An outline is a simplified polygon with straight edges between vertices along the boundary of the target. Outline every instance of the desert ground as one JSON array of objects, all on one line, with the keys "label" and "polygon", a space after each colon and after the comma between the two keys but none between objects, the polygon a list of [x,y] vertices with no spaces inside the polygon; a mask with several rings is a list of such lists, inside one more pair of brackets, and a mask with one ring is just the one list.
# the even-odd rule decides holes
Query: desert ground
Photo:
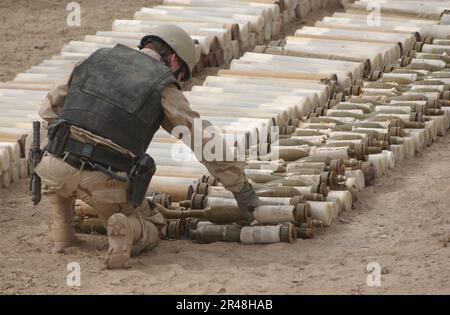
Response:
[{"label": "desert ground", "polygon": [[[295,244],[245,245],[234,243],[196,244],[189,241],[163,241],[159,247],[132,259],[132,269],[111,271],[102,268],[108,245],[106,236],[82,235],[79,246],[70,248],[63,254],[51,254],[52,245],[49,235],[52,216],[50,205],[45,198],[37,207],[32,207],[26,181],[0,191],[0,294],[279,294],[450,294],[450,134],[441,138],[414,159],[404,161],[373,185],[360,194],[360,198],[351,212],[344,213],[333,226],[319,230],[313,240],[297,240]],[[64,43],[100,29],[109,29],[114,18],[131,18],[132,14],[142,6],[158,2],[139,0],[78,1],[82,8],[82,28],[72,29],[65,25],[66,4],[70,1],[40,0],[3,0],[0,4],[0,81],[11,79],[18,73],[59,51]],[[368,287],[366,280],[368,275],[366,265],[375,261],[382,266],[381,287]],[[78,262],[81,267],[81,287],[66,286],[67,266],[69,262]],[[309,21],[293,23],[286,33],[327,13],[323,11],[311,16]],[[210,69],[195,78],[194,83],[201,82],[203,76],[216,70]]]}]

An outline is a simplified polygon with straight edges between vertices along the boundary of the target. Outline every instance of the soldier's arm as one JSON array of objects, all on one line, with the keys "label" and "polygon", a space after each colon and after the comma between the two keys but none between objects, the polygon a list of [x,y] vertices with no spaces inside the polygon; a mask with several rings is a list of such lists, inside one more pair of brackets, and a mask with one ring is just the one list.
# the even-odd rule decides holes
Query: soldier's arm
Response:
[{"label": "soldier's arm", "polygon": [[68,94],[69,86],[72,76],[72,73],[70,76],[59,81],[54,85],[45,98],[41,104],[39,110],[39,114],[42,119],[50,123],[57,119],[64,104],[65,98]]},{"label": "soldier's arm", "polygon": [[[200,135],[202,141],[194,141],[194,134],[198,133],[202,135],[205,128],[212,126],[210,122],[206,120],[202,120],[200,125],[197,121],[195,125],[194,120],[200,118],[199,114],[191,109],[188,101],[182,93],[173,85],[164,90],[162,94],[162,105],[164,113],[164,118],[161,125],[167,132],[171,133],[174,128],[178,126],[183,126],[189,129],[191,136],[190,142],[191,148],[194,152],[203,152],[204,145],[211,140]],[[246,181],[244,173],[244,162],[208,160],[198,157],[200,161],[208,170],[216,178],[228,189],[233,192],[239,192],[243,187]],[[215,143],[225,142],[221,135],[219,139],[215,138]]]}]

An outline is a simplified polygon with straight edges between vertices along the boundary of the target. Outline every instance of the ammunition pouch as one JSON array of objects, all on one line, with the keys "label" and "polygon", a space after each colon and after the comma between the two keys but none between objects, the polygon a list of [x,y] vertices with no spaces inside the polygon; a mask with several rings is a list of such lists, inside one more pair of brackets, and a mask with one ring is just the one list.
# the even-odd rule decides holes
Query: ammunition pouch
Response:
[{"label": "ammunition pouch", "polygon": [[145,154],[137,160],[129,176],[129,184],[127,194],[127,199],[132,203],[134,207],[140,206],[144,200],[148,187],[153,176],[156,170],[156,166],[154,160],[149,154]]},{"label": "ammunition pouch", "polygon": [[70,134],[70,125],[66,121],[62,120],[58,120],[48,126],[48,143],[46,147],[47,151],[59,157],[64,153],[65,146]]}]

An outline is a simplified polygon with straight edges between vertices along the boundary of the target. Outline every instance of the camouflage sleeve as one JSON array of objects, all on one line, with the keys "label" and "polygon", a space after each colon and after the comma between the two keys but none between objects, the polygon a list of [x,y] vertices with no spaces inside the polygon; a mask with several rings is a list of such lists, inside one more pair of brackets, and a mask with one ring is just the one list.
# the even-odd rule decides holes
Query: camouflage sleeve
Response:
[{"label": "camouflage sleeve", "polygon": [[[182,139],[184,143],[190,146],[197,158],[208,170],[211,174],[215,177],[229,190],[235,192],[239,192],[244,185],[245,181],[244,168],[246,162],[227,161],[222,155],[222,161],[215,159],[208,158],[207,156],[199,156],[198,152],[204,152],[205,147],[212,139],[201,135],[206,128],[212,132],[211,134],[215,136],[214,143],[223,143],[223,148],[227,147],[222,136],[208,120],[200,120],[200,115],[191,109],[188,101],[182,93],[173,85],[165,89],[162,94],[162,105],[164,113],[164,118],[161,126],[168,132],[172,134],[175,127],[187,127],[190,133],[191,139]],[[194,139],[201,137],[201,141]],[[225,148],[223,152],[227,152]]]},{"label": "camouflage sleeve", "polygon": [[57,119],[60,113],[60,111],[64,104],[65,98],[68,92],[69,88],[70,81],[72,77],[72,73],[70,76],[59,81],[55,83],[55,84],[49,92],[41,104],[39,110],[39,114],[42,119],[50,123]]}]

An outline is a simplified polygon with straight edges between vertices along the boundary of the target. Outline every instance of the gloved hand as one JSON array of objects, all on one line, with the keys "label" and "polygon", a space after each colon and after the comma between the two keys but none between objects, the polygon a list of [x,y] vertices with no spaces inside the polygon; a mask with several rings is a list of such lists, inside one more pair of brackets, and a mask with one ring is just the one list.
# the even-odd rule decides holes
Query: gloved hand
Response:
[{"label": "gloved hand", "polygon": [[245,219],[243,223],[247,224],[247,225],[254,221],[253,212],[261,203],[253,188],[250,183],[246,181],[242,189],[238,192],[233,192],[234,197],[238,204],[238,206],[241,210]]}]

